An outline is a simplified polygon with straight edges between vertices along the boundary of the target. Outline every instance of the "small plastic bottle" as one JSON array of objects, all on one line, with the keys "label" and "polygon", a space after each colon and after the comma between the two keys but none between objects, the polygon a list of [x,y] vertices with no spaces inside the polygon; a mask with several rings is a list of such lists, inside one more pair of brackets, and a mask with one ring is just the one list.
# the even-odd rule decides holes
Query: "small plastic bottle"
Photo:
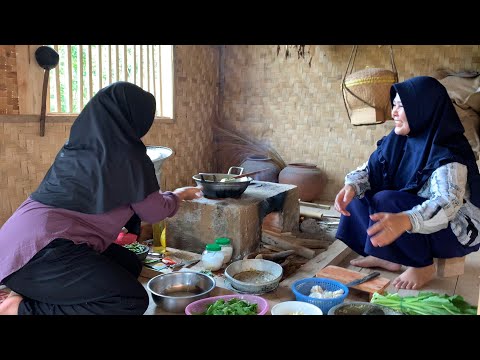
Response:
[{"label": "small plastic bottle", "polygon": [[221,246],[221,251],[222,251],[224,255],[224,259],[223,264],[227,264],[231,259],[232,258],[233,248],[232,248],[230,239],[225,237],[221,237],[223,238],[219,238],[215,239],[215,243]]},{"label": "small plastic bottle", "polygon": [[202,254],[202,260],[205,270],[215,271],[220,269],[223,265],[224,255],[219,244],[207,244],[205,250]]}]

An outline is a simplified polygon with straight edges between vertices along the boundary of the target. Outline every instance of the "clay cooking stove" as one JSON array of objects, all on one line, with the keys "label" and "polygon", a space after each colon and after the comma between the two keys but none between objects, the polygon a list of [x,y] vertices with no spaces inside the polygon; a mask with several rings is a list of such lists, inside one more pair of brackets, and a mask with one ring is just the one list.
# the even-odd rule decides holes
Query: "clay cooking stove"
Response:
[{"label": "clay cooking stove", "polygon": [[212,199],[204,198],[184,202],[175,216],[167,219],[168,239],[168,247],[199,253],[203,251],[207,243],[212,243],[216,237],[227,237],[231,239],[233,250],[232,260],[240,259],[245,255],[254,251],[259,247],[262,234],[262,223],[265,216],[274,211],[280,214],[281,232],[290,232],[298,229],[299,221],[298,188],[292,185],[258,181],[253,181],[239,198]]}]

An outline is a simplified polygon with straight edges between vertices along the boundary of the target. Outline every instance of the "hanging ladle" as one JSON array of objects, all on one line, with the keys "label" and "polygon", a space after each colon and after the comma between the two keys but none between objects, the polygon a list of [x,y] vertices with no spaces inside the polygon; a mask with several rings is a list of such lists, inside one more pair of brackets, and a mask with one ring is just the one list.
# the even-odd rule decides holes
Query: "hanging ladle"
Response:
[{"label": "hanging ladle", "polygon": [[45,131],[46,100],[47,92],[49,75],[49,71],[57,66],[59,61],[59,54],[55,50],[50,47],[46,46],[40,46],[35,52],[35,57],[38,64],[45,70],[43,83],[42,96],[42,101],[40,119],[40,136],[44,137]]}]

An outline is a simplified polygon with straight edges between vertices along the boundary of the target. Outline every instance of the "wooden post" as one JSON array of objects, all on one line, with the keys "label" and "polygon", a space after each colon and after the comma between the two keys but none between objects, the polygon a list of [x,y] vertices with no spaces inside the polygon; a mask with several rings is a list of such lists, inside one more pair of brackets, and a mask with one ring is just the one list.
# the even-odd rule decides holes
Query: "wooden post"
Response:
[{"label": "wooden post", "polygon": [[40,45],[16,45],[17,78],[19,105],[19,114],[22,115],[31,114],[40,115],[41,111],[41,105],[42,87],[44,75],[44,69],[37,64],[35,57],[35,52]]}]

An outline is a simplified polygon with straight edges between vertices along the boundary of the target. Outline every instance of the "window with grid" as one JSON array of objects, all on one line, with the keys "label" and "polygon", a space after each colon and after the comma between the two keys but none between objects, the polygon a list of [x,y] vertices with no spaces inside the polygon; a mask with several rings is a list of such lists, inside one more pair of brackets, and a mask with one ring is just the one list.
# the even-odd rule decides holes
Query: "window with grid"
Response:
[{"label": "window with grid", "polygon": [[173,118],[173,45],[48,45],[59,53],[59,65],[50,71],[49,86],[49,92],[47,110],[51,114],[78,114],[89,100],[102,88],[116,81],[126,81],[134,83],[153,94],[156,99],[156,118]]}]

